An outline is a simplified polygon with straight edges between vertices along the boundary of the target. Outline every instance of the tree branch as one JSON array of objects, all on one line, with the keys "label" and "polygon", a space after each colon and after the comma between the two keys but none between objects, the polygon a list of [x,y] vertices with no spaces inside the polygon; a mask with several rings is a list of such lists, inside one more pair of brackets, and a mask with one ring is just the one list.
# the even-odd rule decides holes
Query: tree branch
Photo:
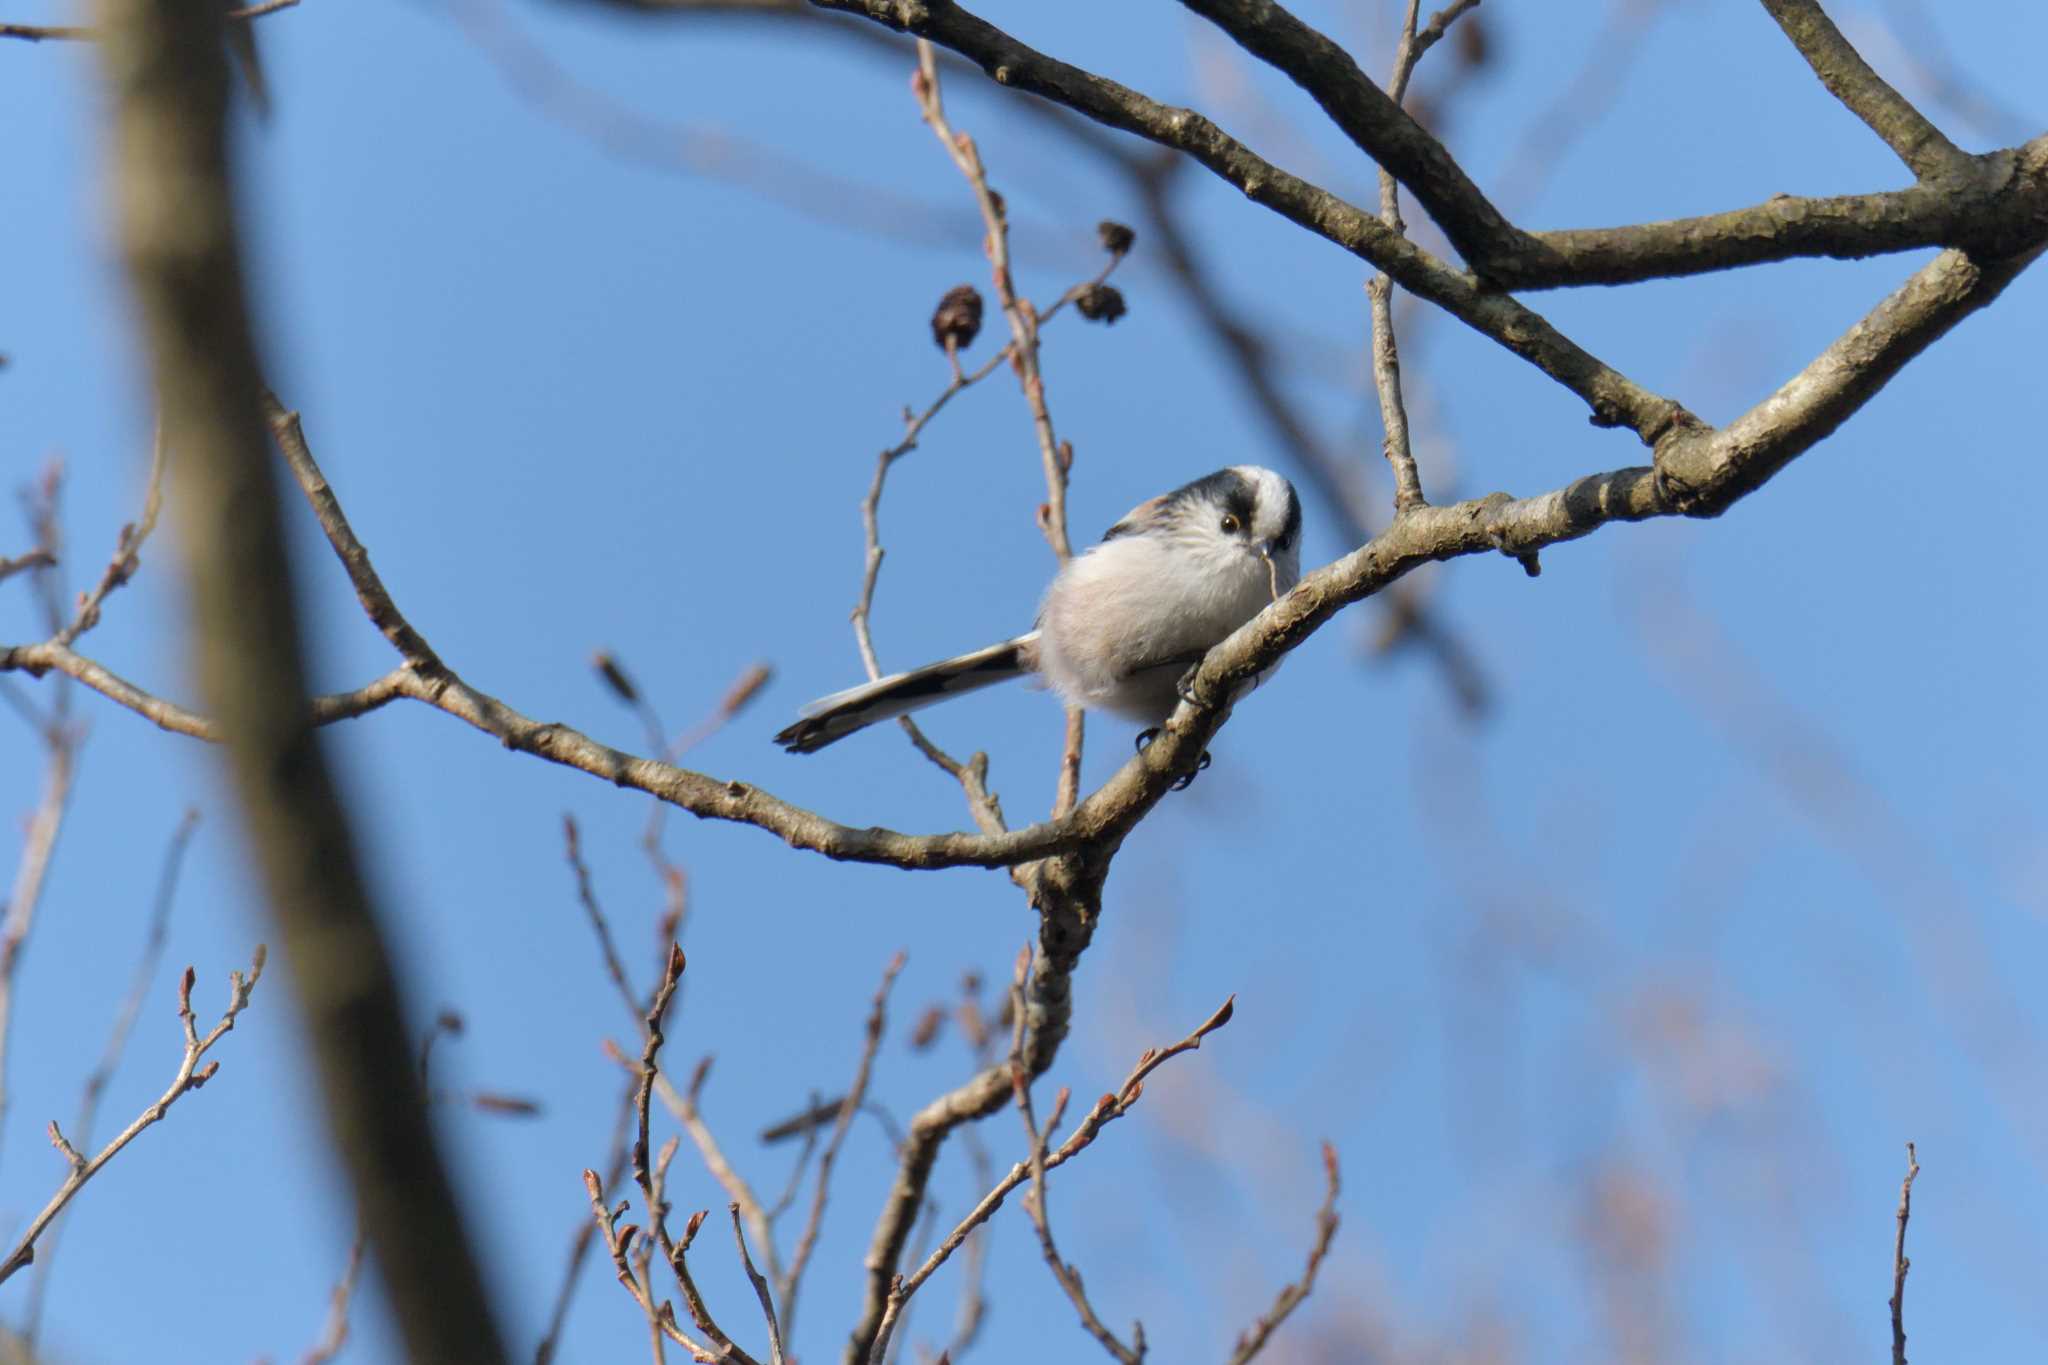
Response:
[{"label": "tree branch", "polygon": [[502,1362],[503,1347],[414,1076],[399,990],[353,846],[350,822],[329,776],[306,697],[290,562],[259,414],[260,370],[247,315],[227,148],[228,78],[216,14],[182,0],[101,0],[101,55],[110,97],[117,236],[137,300],[140,330],[162,405],[165,440],[174,452],[172,505],[183,519],[196,672],[215,712],[250,843],[302,1006],[331,1136],[351,1177],[360,1219],[411,1355],[440,1362]]},{"label": "tree branch", "polygon": [[266,962],[266,949],[258,944],[248,974],[230,972],[230,1000],[220,1020],[203,1038],[198,1035],[189,997],[196,978],[192,969],[187,967],[179,991],[179,1016],[185,1037],[184,1052],[171,1085],[127,1127],[89,1161],[65,1138],[54,1121],[49,1124],[50,1141],[68,1161],[71,1169],[53,1197],[30,1224],[6,1259],[0,1262],[0,1284],[35,1260],[35,1241],[89,1181],[142,1132],[165,1117],[179,1097],[206,1084],[218,1070],[217,1060],[200,1069],[199,1061],[233,1028],[240,1013],[245,1009]]},{"label": "tree branch", "polygon": [[[1610,522],[1719,514],[1838,427],[1911,359],[1968,314],[1990,303],[2043,249],[1986,264],[1951,249],[1922,269],[1777,392],[1722,430],[1691,424],[1667,439],[1656,468],[1632,467],[1586,476],[1565,487],[1523,500],[1500,493],[1451,505],[1415,509],[1365,545],[1305,578],[1297,588],[1211,652],[1196,678],[1197,695],[1214,699],[1269,667],[1343,607],[1378,593],[1423,563],[1498,551],[1521,560],[1544,547],[1584,536]],[[997,835],[950,833],[919,836],[842,826],[739,781],[725,781],[611,749],[566,726],[536,722],[447,673],[433,682],[408,667],[386,676],[391,692],[436,706],[517,749],[648,793],[701,817],[750,824],[827,857],[920,870],[960,866],[1017,867],[1054,857],[1031,873],[1033,905],[1061,904],[1078,915],[1123,839],[1192,765],[1224,716],[1183,705],[1163,735],[1064,818]],[[987,1072],[938,1108],[983,1114],[1003,1102],[1007,1081]],[[0,647],[0,670],[25,667],[45,646]],[[2048,139],[2038,140],[2032,174],[2048,173]],[[209,722],[187,715],[191,731],[211,737]]]},{"label": "tree branch", "polygon": [[1272,0],[1182,0],[1186,7],[1208,18],[1245,49],[1282,72],[1309,94],[1344,134],[1417,199],[1479,275],[1488,276],[1494,259],[1522,254],[1524,235],[1496,208],[1437,139],[1399,107],[1398,98],[1381,91],[1341,46]]},{"label": "tree branch", "polygon": [[1875,132],[1922,182],[1967,177],[1973,161],[1868,65],[1815,0],[1762,0],[1763,5],[1832,95]]},{"label": "tree branch", "polygon": [[1920,1170],[1914,1145],[1911,1141],[1907,1144],[1908,1168],[1902,1182],[1900,1200],[1896,1217],[1896,1233],[1894,1257],[1893,1290],[1889,1303],[1892,1338],[1892,1365],[1908,1365],[1906,1350],[1906,1335],[1903,1322],[1903,1300],[1905,1284],[1911,1263],[1905,1252],[1905,1242],[1911,1207],[1911,1189]]}]

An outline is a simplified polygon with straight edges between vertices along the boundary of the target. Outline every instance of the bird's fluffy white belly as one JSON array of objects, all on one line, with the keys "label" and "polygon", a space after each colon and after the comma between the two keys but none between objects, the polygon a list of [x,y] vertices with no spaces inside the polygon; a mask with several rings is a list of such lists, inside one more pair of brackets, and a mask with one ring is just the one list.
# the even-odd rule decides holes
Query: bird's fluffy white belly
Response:
[{"label": "bird's fluffy white belly", "polygon": [[1070,704],[1108,710],[1149,725],[1163,721],[1177,702],[1176,682],[1199,657],[1258,612],[1271,598],[1271,582],[1264,562],[1233,547],[1197,551],[1150,536],[1109,540],[1069,562],[1048,589],[1041,611],[1038,666],[1051,686]]}]

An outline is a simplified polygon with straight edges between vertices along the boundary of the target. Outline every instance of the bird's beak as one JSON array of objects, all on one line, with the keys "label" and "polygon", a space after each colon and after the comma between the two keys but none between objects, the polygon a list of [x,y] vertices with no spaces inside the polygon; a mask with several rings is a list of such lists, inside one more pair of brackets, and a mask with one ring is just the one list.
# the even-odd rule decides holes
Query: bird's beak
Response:
[{"label": "bird's beak", "polygon": [[1270,596],[1272,600],[1277,601],[1279,597],[1278,574],[1277,562],[1274,558],[1276,547],[1275,541],[1271,539],[1264,539],[1253,543],[1252,550],[1267,563],[1268,568]]}]

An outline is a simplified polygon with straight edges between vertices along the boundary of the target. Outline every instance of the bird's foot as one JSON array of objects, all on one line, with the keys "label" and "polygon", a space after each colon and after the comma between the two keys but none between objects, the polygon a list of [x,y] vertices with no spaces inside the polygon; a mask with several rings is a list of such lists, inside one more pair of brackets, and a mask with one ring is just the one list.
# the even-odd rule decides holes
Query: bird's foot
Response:
[{"label": "bird's foot", "polygon": [[1141,753],[1153,743],[1162,732],[1161,727],[1151,727],[1138,732],[1135,741],[1135,748],[1137,752]]},{"label": "bird's foot", "polygon": [[1185,790],[1193,781],[1196,775],[1208,768],[1211,763],[1211,754],[1205,750],[1201,754],[1194,770],[1180,777],[1169,789],[1175,791]]},{"label": "bird's foot", "polygon": [[1205,701],[1194,694],[1193,684],[1200,668],[1200,662],[1189,667],[1177,680],[1175,690],[1180,700],[1199,709],[1205,709],[1207,705]]}]

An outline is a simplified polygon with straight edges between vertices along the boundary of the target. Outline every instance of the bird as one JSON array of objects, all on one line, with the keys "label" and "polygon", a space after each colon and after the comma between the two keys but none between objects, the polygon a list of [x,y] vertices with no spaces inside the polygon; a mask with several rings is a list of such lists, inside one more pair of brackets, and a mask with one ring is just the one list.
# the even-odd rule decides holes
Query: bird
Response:
[{"label": "bird", "polygon": [[1137,738],[1142,750],[1179,701],[1184,679],[1207,652],[1295,584],[1299,577],[1302,510],[1289,480],[1269,468],[1240,464],[1217,471],[1141,503],[1109,528],[1101,542],[1065,562],[1046,590],[1034,629],[1000,643],[825,696],[802,708],[799,719],[774,737],[788,752],[812,753],[876,723],[1019,676],[1036,674],[1069,706],[1109,711],[1147,727]]}]

